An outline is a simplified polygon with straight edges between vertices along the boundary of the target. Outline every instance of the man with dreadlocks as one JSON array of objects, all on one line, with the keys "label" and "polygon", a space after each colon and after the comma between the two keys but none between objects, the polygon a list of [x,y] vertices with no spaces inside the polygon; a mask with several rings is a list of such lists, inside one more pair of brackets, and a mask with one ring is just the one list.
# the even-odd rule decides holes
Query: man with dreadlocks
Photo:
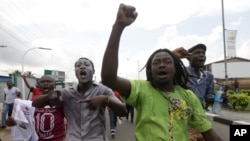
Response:
[{"label": "man with dreadlocks", "polygon": [[167,49],[160,49],[155,51],[149,58],[146,64],[146,70],[147,80],[130,80],[117,76],[119,42],[123,31],[125,27],[133,23],[137,17],[137,13],[134,7],[122,4],[121,3],[118,11],[116,20],[113,26],[107,47],[104,55],[101,74],[102,76],[102,83],[113,89],[119,91],[127,103],[136,108],[137,112],[135,130],[135,136],[138,141],[189,141],[188,132],[188,125],[192,125],[196,129],[203,135],[206,140],[217,141],[222,141],[212,128],[211,122],[207,118],[200,102],[193,92],[187,89],[186,84],[188,77],[187,72],[183,64],[172,52]]}]

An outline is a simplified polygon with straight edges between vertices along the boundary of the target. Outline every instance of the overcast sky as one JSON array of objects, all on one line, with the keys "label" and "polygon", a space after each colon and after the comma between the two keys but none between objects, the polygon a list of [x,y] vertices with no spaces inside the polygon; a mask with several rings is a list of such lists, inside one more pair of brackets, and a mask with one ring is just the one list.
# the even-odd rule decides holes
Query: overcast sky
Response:
[{"label": "overcast sky", "polygon": [[[178,47],[182,46],[187,49],[192,46],[198,43],[203,43],[207,45],[207,63],[224,59],[224,52],[222,28],[222,11],[221,0],[123,0],[125,1],[117,0],[0,0],[0,45],[5,45],[9,47],[0,49],[0,74],[5,76],[9,73],[15,70],[22,70],[22,62],[23,60],[24,71],[31,71],[37,78],[44,74],[44,69],[52,70],[65,71],[66,75],[66,81],[76,81],[74,73],[74,62],[81,57],[87,57],[94,61],[96,71],[95,76],[98,82],[100,79],[100,72],[103,54],[115,19],[119,4],[122,3],[135,6],[138,13],[138,17],[134,23],[125,29],[121,38],[119,59],[119,75],[134,79],[145,79],[145,70],[138,74],[138,68],[142,68],[146,61],[153,51],[160,48],[168,48],[172,50]],[[250,0],[224,0],[225,28],[231,30],[237,30],[236,47],[237,56],[250,59]],[[27,50],[38,47],[43,47],[53,49],[51,50],[41,50],[37,49]],[[187,61],[184,58],[183,62],[188,65]]]}]

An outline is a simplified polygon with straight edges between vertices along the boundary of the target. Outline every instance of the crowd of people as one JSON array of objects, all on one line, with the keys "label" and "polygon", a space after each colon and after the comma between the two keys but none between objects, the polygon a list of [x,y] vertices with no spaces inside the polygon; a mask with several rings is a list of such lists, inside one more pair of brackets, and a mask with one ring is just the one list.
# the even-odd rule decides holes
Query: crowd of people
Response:
[{"label": "crowd of people", "polygon": [[[24,129],[35,129],[33,130],[25,130],[25,135],[13,134],[12,138],[16,139],[21,136],[27,140],[50,141],[107,141],[106,132],[106,124],[105,112],[109,111],[110,127],[111,136],[115,136],[116,128],[117,118],[124,117],[131,122],[135,124],[135,137],[137,141],[152,141],[156,140],[183,141],[195,141],[199,140],[214,141],[222,141],[213,129],[211,121],[206,117],[205,112],[210,104],[209,100],[216,99],[212,112],[220,112],[220,105],[222,94],[225,90],[220,87],[218,93],[214,94],[214,78],[212,73],[203,69],[206,59],[206,45],[200,43],[193,46],[188,49],[178,48],[172,51],[166,48],[154,51],[149,57],[145,66],[146,76],[146,80],[134,80],[121,77],[117,75],[118,65],[119,43],[124,29],[135,21],[138,15],[135,7],[128,5],[120,4],[114,24],[104,53],[101,74],[102,81],[99,83],[93,81],[93,76],[95,72],[95,68],[93,62],[89,59],[85,57],[81,57],[74,64],[75,75],[78,80],[77,86],[64,88],[60,90],[55,90],[55,80],[49,76],[42,76],[35,87],[30,86],[24,75],[21,75],[26,85],[33,94],[31,100],[27,103],[20,106],[23,102],[19,88],[14,87],[11,81],[6,82],[8,87],[4,90],[5,96],[5,101],[2,116],[2,128],[6,128],[6,116],[7,118],[7,125],[12,127],[15,132],[24,132]],[[25,122],[22,117],[16,116],[18,106],[23,108],[17,112],[22,112],[34,119],[34,122]],[[189,62],[189,66],[185,67],[181,59],[186,58]],[[25,110],[31,107],[34,107],[34,112]],[[136,116],[134,118],[134,108],[136,112]],[[11,112],[14,106],[15,112]]]}]

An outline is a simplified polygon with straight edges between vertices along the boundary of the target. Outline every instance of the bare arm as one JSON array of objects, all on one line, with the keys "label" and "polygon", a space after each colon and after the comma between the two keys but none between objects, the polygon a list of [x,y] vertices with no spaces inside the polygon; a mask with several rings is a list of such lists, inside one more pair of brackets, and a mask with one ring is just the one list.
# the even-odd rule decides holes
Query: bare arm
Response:
[{"label": "bare arm", "polygon": [[43,107],[48,105],[53,106],[59,105],[62,104],[62,99],[60,91],[52,91],[47,94],[43,94],[39,96],[33,100],[32,105],[32,106],[37,107]]},{"label": "bare arm", "polygon": [[202,134],[206,141],[222,141],[222,139],[217,135],[213,129],[211,129],[205,132],[202,132]]},{"label": "bare arm", "polygon": [[24,81],[26,86],[30,89],[31,87],[27,80],[25,75],[22,75],[22,77]]},{"label": "bare arm", "polygon": [[127,114],[126,105],[120,101],[115,97],[110,96],[106,95],[98,95],[100,96],[95,96],[89,99],[81,100],[76,101],[79,103],[88,103],[87,109],[88,108],[92,110],[96,110],[98,107],[105,106],[109,106],[114,113],[118,116],[126,116]]},{"label": "bare arm", "polygon": [[126,104],[120,101],[114,97],[110,97],[108,105],[111,109],[116,115],[121,117],[122,116],[127,116],[127,113]]},{"label": "bare arm", "polygon": [[38,96],[34,101],[33,99],[32,106],[37,107],[43,107],[47,105],[49,105],[50,99],[48,94],[44,94],[46,95],[42,95]]},{"label": "bare arm", "polygon": [[189,53],[188,52],[188,51],[182,47],[178,47],[180,48],[177,48],[171,52],[175,55],[175,56],[181,59],[183,58],[187,58],[191,56],[193,54]]},{"label": "bare arm", "polygon": [[122,33],[126,26],[132,24],[135,20],[137,16],[137,12],[136,12],[134,7],[125,5],[124,4],[120,4],[118,11],[116,20],[114,25],[113,26],[111,33],[104,56],[103,61],[101,74],[102,78],[102,83],[107,86],[120,92],[122,96],[128,97],[130,93],[131,87],[129,80],[122,78],[117,76],[118,64],[118,58],[119,44],[121,36]]}]

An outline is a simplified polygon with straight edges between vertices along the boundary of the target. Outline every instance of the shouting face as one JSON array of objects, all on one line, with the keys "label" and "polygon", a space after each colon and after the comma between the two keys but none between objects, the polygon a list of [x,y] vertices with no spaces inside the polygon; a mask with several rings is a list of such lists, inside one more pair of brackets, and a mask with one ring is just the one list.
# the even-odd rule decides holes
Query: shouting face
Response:
[{"label": "shouting face", "polygon": [[166,52],[159,52],[155,54],[152,60],[151,70],[153,81],[156,83],[168,83],[173,81],[173,79],[175,72],[174,62],[172,57],[171,56],[171,55]]},{"label": "shouting face", "polygon": [[86,58],[80,58],[75,64],[75,74],[80,84],[81,83],[87,83],[92,81],[93,76],[94,72],[94,68],[92,63],[91,62],[91,61]]},{"label": "shouting face", "polygon": [[42,76],[39,83],[39,89],[45,94],[51,91],[52,90],[54,90],[55,86],[55,82],[53,78],[49,76]]},{"label": "shouting face", "polygon": [[191,57],[188,58],[190,62],[190,65],[194,68],[203,68],[204,64],[206,60],[206,54],[205,56],[206,51],[205,50],[201,48],[198,48],[194,50],[190,53],[192,53]]}]

